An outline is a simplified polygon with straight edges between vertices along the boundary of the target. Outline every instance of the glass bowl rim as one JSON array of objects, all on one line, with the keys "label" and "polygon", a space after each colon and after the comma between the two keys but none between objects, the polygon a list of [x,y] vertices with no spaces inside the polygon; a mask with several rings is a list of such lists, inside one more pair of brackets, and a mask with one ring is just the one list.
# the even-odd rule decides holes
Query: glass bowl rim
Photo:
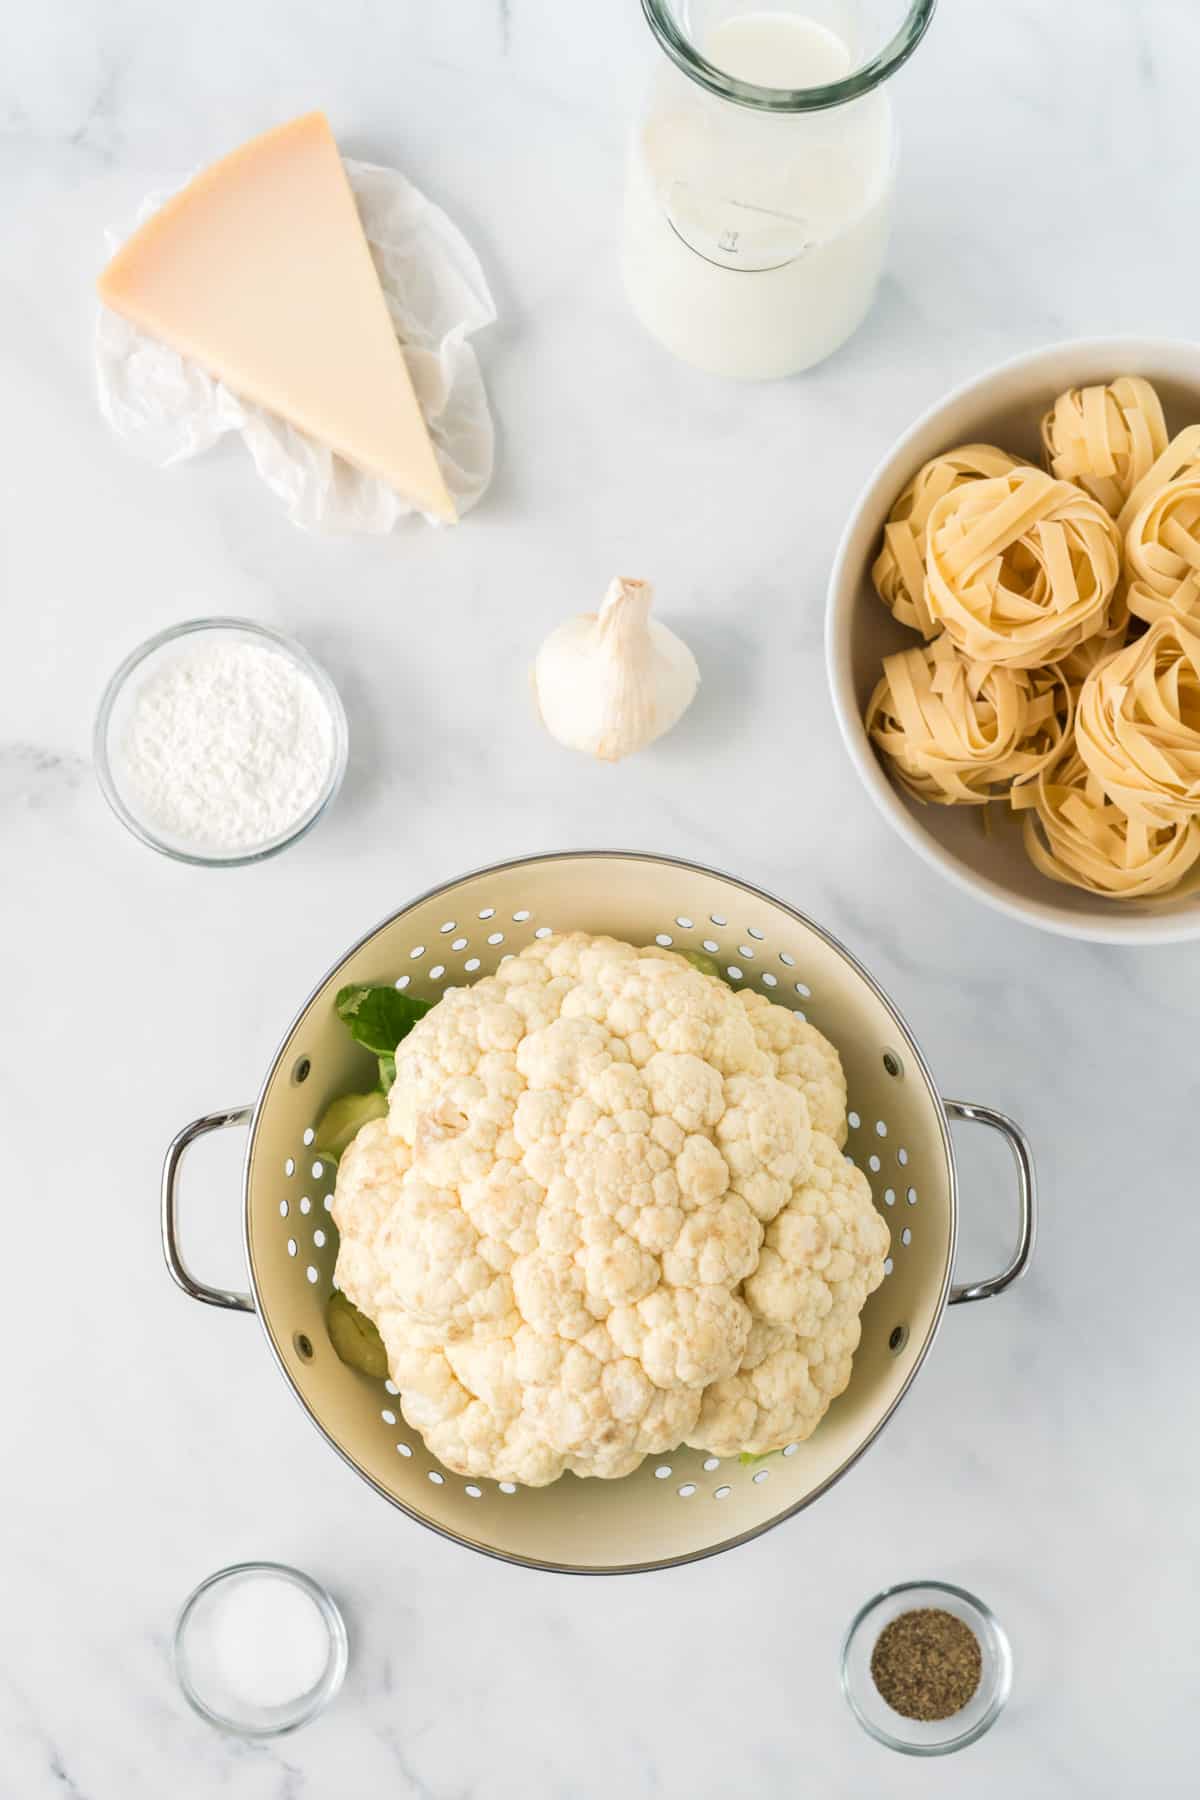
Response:
[{"label": "glass bowl rim", "polygon": [[[1012,1692],[1012,1653],[1009,1637],[994,1612],[976,1595],[958,1585],[929,1577],[893,1584],[877,1592],[857,1610],[843,1638],[840,1659],[840,1680],[844,1698],[858,1723],[874,1740],[899,1753],[921,1757],[945,1755],[967,1747],[985,1734],[1001,1714]],[[880,1605],[898,1596],[919,1592],[952,1596],[977,1615],[991,1635],[996,1650],[993,1692],[986,1708],[973,1725],[941,1740],[921,1743],[908,1740],[875,1723],[860,1707],[849,1672],[849,1654],[857,1634]],[[944,1721],[930,1721],[951,1726],[953,1716]]]},{"label": "glass bowl rim", "polygon": [[[294,1566],[267,1560],[252,1560],[228,1565],[211,1573],[192,1590],[181,1606],[172,1635],[170,1658],[178,1689],[194,1712],[215,1728],[230,1735],[246,1738],[265,1739],[287,1735],[318,1717],[340,1690],[349,1662],[349,1639],[342,1611],[328,1590],[313,1578]],[[211,1588],[236,1576],[265,1574],[283,1578],[307,1593],[319,1609],[329,1635],[329,1660],[307,1706],[298,1716],[281,1724],[255,1725],[240,1723],[206,1705],[185,1674],[186,1660],[182,1653],[183,1638],[196,1605]]]},{"label": "glass bowl rim", "polygon": [[[318,823],[339,792],[348,766],[349,732],[344,706],[337,688],[328,673],[303,645],[284,633],[242,616],[213,615],[186,620],[161,630],[137,645],[117,666],[102,692],[93,729],[93,763],[98,784],[111,811],[137,840],[171,860],[195,867],[220,868],[244,866],[266,860],[300,840]],[[328,777],[316,802],[287,833],[262,845],[231,855],[186,851],[166,841],[127,804],[115,780],[108,751],[108,732],[114,708],[126,684],[143,664],[158,651],[183,638],[213,631],[235,632],[258,639],[291,659],[313,682],[329,714],[334,742]]]},{"label": "glass bowl rim", "polygon": [[715,96],[755,111],[779,114],[801,114],[833,108],[864,96],[897,72],[915,51],[930,23],[938,0],[910,0],[903,22],[889,41],[872,57],[839,81],[800,89],[766,87],[738,80],[707,60],[677,24],[671,0],[642,0],[643,15],[660,47],[682,73]]}]

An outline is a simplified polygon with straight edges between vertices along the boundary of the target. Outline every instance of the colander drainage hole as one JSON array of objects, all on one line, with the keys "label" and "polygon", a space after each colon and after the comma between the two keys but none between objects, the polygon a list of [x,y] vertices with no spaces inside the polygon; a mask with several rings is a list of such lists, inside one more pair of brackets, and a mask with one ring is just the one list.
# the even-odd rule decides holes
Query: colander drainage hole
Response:
[{"label": "colander drainage hole", "polygon": [[301,1213],[307,1215],[311,1210],[311,1199],[307,1195],[300,1198],[299,1209]]},{"label": "colander drainage hole", "polygon": [[894,1188],[889,1187],[884,1190],[883,1198],[886,1205],[889,1207],[895,1205],[896,1195]]},{"label": "colander drainage hole", "polygon": [[895,1052],[889,1049],[883,1053],[883,1065],[887,1074],[894,1078],[900,1078],[903,1074],[903,1065],[901,1060]]},{"label": "colander drainage hole", "polygon": [[710,1457],[705,1459],[702,1465],[705,1471],[710,1472],[716,1470],[720,1465],[719,1459],[715,1457]]},{"label": "colander drainage hole", "polygon": [[487,943],[492,946],[498,945],[504,942],[504,934],[500,932],[493,932],[488,935],[487,939]]},{"label": "colander drainage hole", "polygon": [[467,947],[468,940],[463,937],[453,939],[450,946],[452,951],[460,952]]},{"label": "colander drainage hole", "polygon": [[669,1478],[672,1473],[672,1468],[668,1465],[660,1465],[654,1472],[656,1478],[662,1480]]},{"label": "colander drainage hole", "polygon": [[313,1240],[314,1246],[318,1249],[324,1248],[326,1241],[326,1234],[322,1229],[316,1229],[313,1234]]},{"label": "colander drainage hole", "polygon": [[389,1394],[395,1396],[400,1392],[393,1382],[389,1379],[385,1379],[384,1383],[385,1391]]},{"label": "colander drainage hole", "polygon": [[411,1446],[404,1442],[397,1442],[396,1447],[398,1453],[403,1457],[407,1459],[411,1459],[413,1452]]},{"label": "colander drainage hole", "polygon": [[280,1201],[279,1206],[280,1216],[286,1218],[289,1212],[289,1202],[285,1199]]},{"label": "colander drainage hole", "polygon": [[[535,930],[534,937],[543,940],[553,935],[553,928],[548,926],[541,926]],[[511,1491],[515,1491],[515,1486]]]},{"label": "colander drainage hole", "polygon": [[888,1341],[889,1347],[894,1354],[903,1349],[908,1340],[909,1332],[907,1325],[899,1324],[893,1328]]},{"label": "colander drainage hole", "polygon": [[479,969],[480,965],[480,958],[473,957],[466,960],[464,967],[466,971],[472,973]]},{"label": "colander drainage hole", "polygon": [[888,1128],[886,1122],[881,1119],[876,1121],[875,1126],[876,1135],[881,1138],[886,1138],[888,1134]]},{"label": "colander drainage hole", "polygon": [[656,935],[655,942],[657,946],[666,948],[671,947],[673,943],[673,939],[671,935],[666,933],[660,933]]},{"label": "colander drainage hole", "polygon": [[906,1199],[909,1206],[916,1206],[918,1199],[918,1194],[916,1188],[910,1186],[906,1192]]},{"label": "colander drainage hole", "polygon": [[743,971],[739,966],[731,964],[727,966],[726,972],[730,979],[735,981],[743,979]]},{"label": "colander drainage hole", "polygon": [[498,1484],[499,1491],[507,1495],[511,1495],[517,1492],[516,1484],[507,1481],[503,1481]]},{"label": "colander drainage hole", "polygon": [[319,1279],[319,1273],[315,1266],[310,1264],[306,1269],[306,1278],[310,1284],[315,1285]]},{"label": "colander drainage hole", "polygon": [[683,1483],[677,1490],[678,1495],[683,1498],[689,1498],[695,1494],[697,1486],[693,1483]]},{"label": "colander drainage hole", "polygon": [[786,967],[791,968],[795,966],[795,960],[793,956],[786,952],[779,952],[779,961]]},{"label": "colander drainage hole", "polygon": [[770,1471],[764,1469],[760,1469],[753,1475],[752,1479],[755,1484],[762,1484],[768,1479]]},{"label": "colander drainage hole", "polygon": [[812,998],[811,989],[805,982],[795,982],[795,991],[801,998],[808,999]]},{"label": "colander drainage hole", "polygon": [[428,1480],[434,1485],[439,1486],[444,1485],[445,1478],[436,1470],[430,1470],[427,1475]]},{"label": "colander drainage hole", "polygon": [[889,1256],[884,1263],[884,1272],[885,1276],[889,1275],[893,1272],[894,1266],[894,1260]]},{"label": "colander drainage hole", "polygon": [[910,1245],[912,1241],[912,1233],[911,1229],[906,1227],[901,1231],[901,1243],[906,1247]]},{"label": "colander drainage hole", "polygon": [[724,1485],[717,1487],[714,1491],[714,1499],[719,1500],[724,1500],[729,1496],[732,1490],[728,1485]]},{"label": "colander drainage hole", "polygon": [[529,909],[519,909],[512,915],[514,922],[521,923],[527,922],[531,915]]},{"label": "colander drainage hole", "polygon": [[295,1084],[301,1084],[306,1080],[311,1071],[311,1060],[306,1056],[301,1056],[293,1067],[292,1079]]},{"label": "colander drainage hole", "polygon": [[310,1147],[314,1141],[315,1137],[315,1132],[313,1128],[309,1127],[304,1131],[302,1139],[303,1143],[306,1147]]},{"label": "colander drainage hole", "polygon": [[719,927],[723,927],[727,926],[728,922],[727,918],[720,915],[713,914],[708,916],[710,917],[710,922]]},{"label": "colander drainage hole", "polygon": [[397,1422],[395,1412],[389,1409],[383,1409],[380,1416],[383,1421],[390,1426],[394,1426]]},{"label": "colander drainage hole", "polygon": [[410,977],[406,974],[398,977],[394,984],[397,990],[404,991],[410,984]]},{"label": "colander drainage hole", "polygon": [[909,1160],[909,1151],[904,1147],[900,1147],[897,1152],[897,1159],[901,1166],[906,1166]]},{"label": "colander drainage hole", "polygon": [[872,1172],[877,1173],[881,1171],[881,1161],[878,1155],[873,1154],[868,1157],[868,1166]]},{"label": "colander drainage hole", "polygon": [[285,1161],[283,1166],[285,1175],[290,1178],[294,1175],[296,1166],[294,1159],[288,1157]]},{"label": "colander drainage hole", "polygon": [[293,1339],[294,1347],[299,1357],[305,1361],[312,1361],[314,1353],[313,1347],[310,1339],[304,1333],[296,1333]]},{"label": "colander drainage hole", "polygon": [[851,1110],[848,1114],[848,1124],[851,1129],[858,1129],[861,1124],[861,1118],[857,1111]]},{"label": "colander drainage hole", "polygon": [[287,1251],[289,1256],[294,1257],[297,1255],[298,1247],[296,1240],[290,1237],[287,1241]]},{"label": "colander drainage hole", "polygon": [[777,979],[774,974],[767,971],[762,974],[762,981],[763,985],[769,988],[774,988],[777,984]]},{"label": "colander drainage hole", "polygon": [[764,931],[754,927],[747,927],[747,931],[748,935],[757,941],[764,941]]},{"label": "colander drainage hole", "polygon": [[467,1484],[464,1490],[467,1496],[473,1499],[478,1499],[482,1497],[482,1491],[478,1486],[471,1484]]},{"label": "colander drainage hole", "polygon": [[785,1446],[783,1450],[783,1454],[785,1458],[789,1458],[798,1453],[800,1445],[794,1442]]},{"label": "colander drainage hole", "polygon": [[318,1159],[313,1162],[311,1166],[311,1173],[314,1180],[320,1181],[324,1175],[325,1167],[323,1163]]},{"label": "colander drainage hole", "polygon": [[711,939],[704,939],[702,942],[702,948],[707,952],[714,955],[719,953],[720,947],[716,941]]},{"label": "colander drainage hole", "polygon": [[681,929],[688,930],[693,929],[693,922],[691,918],[683,915],[676,916],[675,922]]}]

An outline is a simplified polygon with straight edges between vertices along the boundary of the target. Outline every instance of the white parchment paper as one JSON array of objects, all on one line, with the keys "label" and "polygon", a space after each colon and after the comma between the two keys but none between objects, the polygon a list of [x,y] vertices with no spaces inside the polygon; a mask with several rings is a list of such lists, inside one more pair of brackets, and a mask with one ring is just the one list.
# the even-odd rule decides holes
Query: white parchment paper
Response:
[{"label": "white parchment paper", "polygon": [[[160,468],[200,454],[228,432],[240,432],[260,477],[282,502],[293,523],[313,532],[385,534],[416,509],[387,484],[363,473],[274,414],[241,400],[197,365],[102,307],[96,330],[96,362],[100,407],[116,434],[136,453]],[[487,488],[493,467],[494,431],[482,375],[469,337],[497,316],[478,257],[448,217],[395,170],[347,160],[345,165],[388,304],[447,485],[461,515]],[[135,226],[159,209],[167,195],[154,193],[141,204]],[[114,251],[129,232],[109,233]]]}]

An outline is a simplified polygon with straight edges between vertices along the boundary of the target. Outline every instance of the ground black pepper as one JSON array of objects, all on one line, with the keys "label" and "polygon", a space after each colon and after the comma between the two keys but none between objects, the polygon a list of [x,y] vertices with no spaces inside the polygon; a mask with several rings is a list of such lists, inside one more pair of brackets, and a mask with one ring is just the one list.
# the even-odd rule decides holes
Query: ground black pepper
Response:
[{"label": "ground black pepper", "polygon": [[901,1613],[883,1629],[872,1651],[870,1671],[879,1693],[893,1710],[912,1720],[933,1721],[948,1718],[963,1708],[977,1692],[982,1674],[982,1656],[978,1639],[968,1625],[955,1615],[941,1608],[920,1608]]}]

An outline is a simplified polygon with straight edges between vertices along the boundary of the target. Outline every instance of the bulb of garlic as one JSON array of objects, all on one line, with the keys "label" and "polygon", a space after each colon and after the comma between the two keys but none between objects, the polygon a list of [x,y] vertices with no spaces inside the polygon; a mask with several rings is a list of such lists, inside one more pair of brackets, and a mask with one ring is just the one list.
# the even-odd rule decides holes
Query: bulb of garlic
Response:
[{"label": "bulb of garlic", "polygon": [[553,737],[563,744],[608,761],[616,761],[654,741],[676,724],[694,697],[701,676],[691,651],[673,632],[650,618],[653,591],[650,582],[618,577],[611,582],[598,614],[578,615],[551,632],[539,650],[531,676],[542,720]]}]

